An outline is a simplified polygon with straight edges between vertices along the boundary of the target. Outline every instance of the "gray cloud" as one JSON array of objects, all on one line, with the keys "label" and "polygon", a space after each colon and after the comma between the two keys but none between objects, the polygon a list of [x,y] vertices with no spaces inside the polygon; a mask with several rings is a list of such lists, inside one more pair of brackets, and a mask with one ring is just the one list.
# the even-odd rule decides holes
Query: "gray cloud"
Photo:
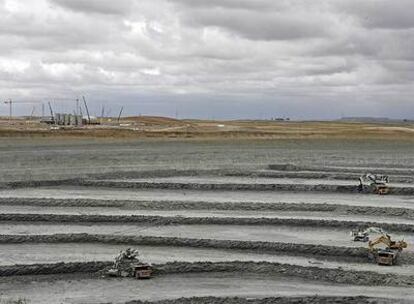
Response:
[{"label": "gray cloud", "polygon": [[388,0],[368,0],[366,1],[350,0],[339,5],[339,9],[343,9],[345,12],[354,17],[366,27],[388,29],[397,29],[414,28],[414,20],[412,12],[414,11],[414,2],[410,0],[386,1]]},{"label": "gray cloud", "polygon": [[128,13],[132,6],[132,0],[103,1],[99,0],[86,0],[88,1],[80,0],[49,0],[53,3],[68,9],[75,11],[86,13],[92,13],[122,15]]},{"label": "gray cloud", "polygon": [[[126,105],[126,114],[174,114],[178,105],[183,116],[204,117],[259,117],[276,114],[301,118],[333,118],[342,115],[392,115],[396,117],[414,116],[412,104],[414,77],[414,34],[413,21],[409,17],[413,4],[407,0],[392,2],[381,0],[324,0],[315,2],[304,0],[259,1],[237,0],[188,0],[94,1],[44,0],[34,1],[0,0],[0,98],[13,98],[18,102],[55,100],[55,106],[70,110],[74,99],[80,95],[86,95],[97,112],[102,104],[115,109],[121,103]],[[24,114],[32,109],[23,104],[15,110]],[[7,108],[0,106],[0,114],[7,114]]]},{"label": "gray cloud", "polygon": [[317,16],[309,18],[302,14],[295,16],[290,16],[283,13],[276,13],[272,12],[266,13],[254,11],[243,10],[207,9],[195,11],[185,17],[186,22],[191,26],[210,27],[216,27],[228,30],[241,36],[251,40],[278,40],[307,39],[322,36],[328,35],[328,30],[322,23],[318,23]]}]

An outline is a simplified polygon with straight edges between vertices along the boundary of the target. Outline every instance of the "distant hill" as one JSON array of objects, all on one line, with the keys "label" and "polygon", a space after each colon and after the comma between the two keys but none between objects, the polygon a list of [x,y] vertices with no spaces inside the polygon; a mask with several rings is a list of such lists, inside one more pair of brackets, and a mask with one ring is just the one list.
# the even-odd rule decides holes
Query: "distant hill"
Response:
[{"label": "distant hill", "polygon": [[354,122],[374,123],[393,123],[410,122],[414,122],[414,120],[406,119],[393,119],[385,117],[344,117],[340,119],[337,121]]}]

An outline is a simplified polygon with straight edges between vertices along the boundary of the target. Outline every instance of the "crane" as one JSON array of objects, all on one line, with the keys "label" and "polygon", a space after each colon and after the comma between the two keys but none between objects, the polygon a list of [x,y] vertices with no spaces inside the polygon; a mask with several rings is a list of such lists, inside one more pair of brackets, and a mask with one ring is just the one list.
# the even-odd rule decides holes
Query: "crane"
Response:
[{"label": "crane", "polygon": [[118,118],[118,123],[119,123],[123,110],[123,105],[120,110],[120,112]]},{"label": "crane", "polygon": [[12,105],[13,103],[11,99],[7,100],[9,101],[4,101],[4,103],[9,105],[9,118],[11,122],[12,119]]},{"label": "crane", "polygon": [[53,110],[50,102],[48,102],[48,104],[51,116],[51,123],[54,124],[55,124],[55,122]]},{"label": "crane", "polygon": [[92,123],[91,122],[89,111],[87,105],[86,100],[84,96],[82,96],[84,103],[88,118],[88,124]]}]

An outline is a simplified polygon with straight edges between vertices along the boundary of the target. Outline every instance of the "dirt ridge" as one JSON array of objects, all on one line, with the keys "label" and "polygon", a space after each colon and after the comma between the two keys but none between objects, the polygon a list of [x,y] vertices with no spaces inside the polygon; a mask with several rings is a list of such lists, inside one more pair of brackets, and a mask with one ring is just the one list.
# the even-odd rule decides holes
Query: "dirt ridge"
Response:
[{"label": "dirt ridge", "polygon": [[279,164],[269,164],[267,169],[278,171],[299,171],[322,172],[328,172],[349,173],[364,174],[369,172],[376,174],[401,175],[414,175],[414,169],[408,169],[382,168],[374,168],[376,167],[359,169],[360,168],[336,167],[323,167],[305,166],[293,164],[285,163]]},{"label": "dirt ridge", "polygon": [[[154,276],[161,275],[176,274],[216,272],[271,274],[275,276],[298,277],[303,279],[314,280],[327,281],[332,283],[371,286],[410,286],[414,285],[414,276],[378,273],[369,271],[356,271],[337,269],[328,269],[309,266],[301,266],[286,264],[266,262],[248,262],[235,261],[231,262],[172,262],[161,264],[153,264]],[[112,262],[99,262],[69,263],[43,264],[24,265],[0,266],[0,276],[14,276],[48,274],[75,273],[96,273],[104,271],[111,266]]]},{"label": "dirt ridge", "polygon": [[351,296],[347,297],[333,296],[305,296],[301,297],[272,297],[252,299],[253,298],[229,297],[200,297],[182,298],[165,300],[155,301],[141,301],[139,300],[129,301],[123,304],[306,304],[361,304],[394,304],[403,303],[405,302],[396,299],[390,300],[391,299],[372,298],[361,296]]},{"label": "dirt ridge", "polygon": [[[79,181],[78,186],[100,187],[113,188],[146,189],[168,189],[191,190],[211,190],[242,191],[286,191],[309,192],[345,193],[362,193],[371,194],[370,190],[359,191],[357,184],[353,185],[335,185],[317,184],[313,185],[295,184],[263,184],[257,183],[249,184],[227,183],[182,183],[160,182],[131,182],[121,181],[89,180]],[[414,187],[391,187],[389,194],[406,195],[414,195]]]},{"label": "dirt ridge", "polygon": [[133,215],[113,215],[79,214],[43,214],[9,213],[0,214],[0,221],[9,222],[64,223],[123,223],[153,225],[251,225],[258,226],[271,225],[320,227],[343,228],[349,229],[358,228],[362,229],[373,226],[380,226],[384,229],[391,232],[399,231],[400,232],[414,232],[414,225],[410,224],[377,222],[367,221],[349,221],[318,219],[294,218],[268,218],[264,217],[260,218],[206,217],[161,216]]},{"label": "dirt ridge", "polygon": [[[0,244],[40,243],[94,243],[135,245],[183,247],[202,248],[232,250],[240,250],[255,251],[273,253],[284,253],[289,255],[322,257],[327,259],[342,260],[357,262],[367,262],[368,250],[362,247],[343,247],[323,245],[287,243],[279,242],[247,241],[225,240],[166,237],[144,236],[129,236],[111,235],[89,234],[64,234],[42,235],[0,235]],[[403,253],[399,262],[414,264],[414,255]]]},{"label": "dirt ridge", "polygon": [[0,266],[0,277],[16,276],[29,275],[44,275],[55,274],[78,273],[90,273],[97,272],[113,264],[113,262],[107,262],[95,261],[93,262],[78,262],[64,263],[64,262],[49,264],[40,264],[22,265]]},{"label": "dirt ridge", "polygon": [[387,207],[359,206],[324,203],[290,203],[278,202],[272,203],[250,202],[220,202],[198,201],[183,201],[155,200],[150,201],[128,200],[111,200],[89,199],[65,199],[43,198],[27,198],[13,197],[7,198],[0,198],[0,205],[42,206],[43,207],[106,207],[151,210],[224,210],[247,211],[301,211],[330,212],[340,214],[396,216],[409,219],[414,218],[414,209],[398,207]]},{"label": "dirt ridge", "polygon": [[[90,243],[119,244],[156,246],[187,247],[232,250],[240,250],[255,251],[273,253],[283,253],[285,254],[309,257],[310,256],[336,260],[341,260],[365,263],[370,262],[367,258],[368,254],[367,248],[363,247],[345,247],[322,245],[293,243],[254,241],[221,240],[211,239],[203,239],[168,237],[144,236],[127,236],[81,233],[83,234],[64,234],[42,235],[0,235],[0,244],[39,243]],[[403,252],[399,258],[399,262],[403,264],[414,264],[414,253]]]}]

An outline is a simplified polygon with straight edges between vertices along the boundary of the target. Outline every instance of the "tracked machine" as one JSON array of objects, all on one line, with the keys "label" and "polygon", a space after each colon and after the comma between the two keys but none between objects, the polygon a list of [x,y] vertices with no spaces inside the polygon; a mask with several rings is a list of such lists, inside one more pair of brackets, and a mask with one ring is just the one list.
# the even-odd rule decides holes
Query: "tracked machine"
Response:
[{"label": "tracked machine", "polygon": [[356,229],[352,230],[350,234],[354,242],[368,242],[370,237],[370,234],[385,234],[385,232],[382,228],[378,227],[370,227],[368,228],[363,230],[361,229]]},{"label": "tracked machine", "polygon": [[[388,234],[384,234],[372,241],[370,241],[368,245],[369,255],[370,258],[375,260],[378,265],[387,265],[391,266],[396,264],[399,256],[403,249],[407,248],[407,244],[404,240],[398,241],[392,241],[390,236]],[[384,248],[376,248],[376,246],[381,244],[386,246]]]},{"label": "tracked machine", "polygon": [[115,259],[113,267],[107,271],[107,275],[117,277],[133,277],[137,279],[147,279],[151,278],[152,274],[152,267],[150,264],[144,263],[138,259],[139,254],[137,250],[129,248],[124,251],[121,251]]},{"label": "tracked machine", "polygon": [[385,175],[380,175],[372,174],[368,173],[360,177],[359,180],[360,183],[358,187],[360,192],[367,192],[382,195],[388,194],[390,190],[389,186],[388,185],[389,181],[389,177]]}]

